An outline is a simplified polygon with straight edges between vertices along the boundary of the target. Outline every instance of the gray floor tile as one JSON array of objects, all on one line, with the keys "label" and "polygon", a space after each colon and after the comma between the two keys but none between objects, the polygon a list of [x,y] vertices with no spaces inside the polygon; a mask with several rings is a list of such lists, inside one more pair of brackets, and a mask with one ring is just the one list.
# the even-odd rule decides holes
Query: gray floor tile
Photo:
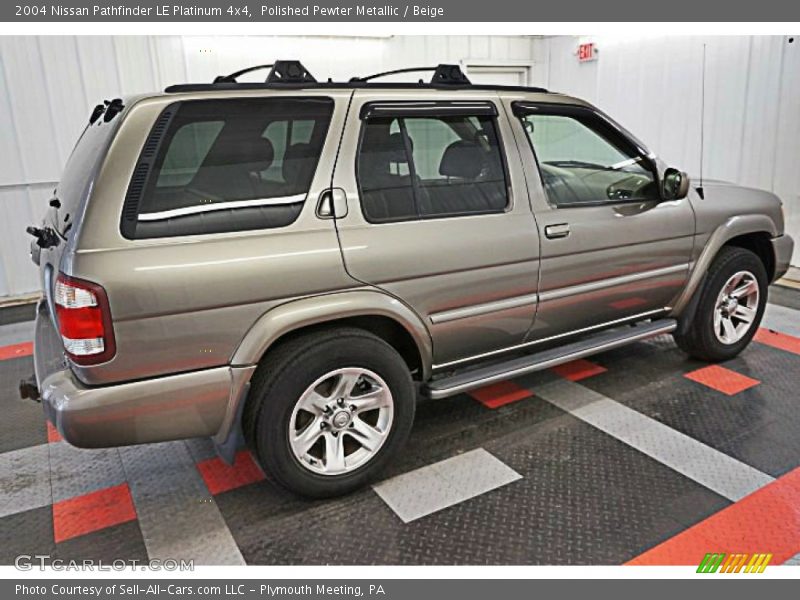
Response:
[{"label": "gray floor tile", "polygon": [[201,462],[205,460],[217,457],[217,454],[212,441],[210,438],[192,438],[183,441],[195,462]]},{"label": "gray floor tile", "polygon": [[48,449],[47,445],[43,444],[0,454],[0,518],[45,506],[52,503]]},{"label": "gray floor tile", "polygon": [[772,477],[661,423],[581,385],[567,380],[555,380],[536,388],[536,395],[552,403],[563,410],[638,450],[732,501],[737,501],[773,481]]},{"label": "gray floor tile", "polygon": [[50,455],[50,461],[53,501],[57,502],[121,484],[125,482],[125,476],[118,449],[80,449],[63,442],[48,444]]},{"label": "gray floor tile", "polygon": [[184,442],[169,442],[121,449],[120,454],[131,491],[148,554],[151,559],[181,558],[194,560],[196,565],[229,565],[244,564],[244,560],[213,498],[209,493]]},{"label": "gray floor tile", "polygon": [[10,345],[19,343],[32,341],[34,336],[34,321],[28,321],[0,326],[0,346]]},{"label": "gray floor tile", "polygon": [[475,497],[521,478],[518,473],[484,450],[480,448],[389,479],[373,486],[374,490],[405,523],[412,521]]},{"label": "gray floor tile", "polygon": [[776,304],[767,304],[761,326],[770,329],[798,337],[800,337],[800,311]]}]

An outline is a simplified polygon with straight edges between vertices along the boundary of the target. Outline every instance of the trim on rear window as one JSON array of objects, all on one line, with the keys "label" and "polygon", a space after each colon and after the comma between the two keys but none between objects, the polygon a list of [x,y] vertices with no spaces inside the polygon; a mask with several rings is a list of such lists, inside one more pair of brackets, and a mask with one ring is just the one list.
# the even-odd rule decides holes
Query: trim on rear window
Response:
[{"label": "trim on rear window", "polygon": [[221,210],[280,205],[300,203],[305,201],[307,194],[297,194],[299,195],[281,197],[246,200],[195,206],[150,213],[141,213],[137,216],[139,221],[155,221],[184,216],[206,213]]}]

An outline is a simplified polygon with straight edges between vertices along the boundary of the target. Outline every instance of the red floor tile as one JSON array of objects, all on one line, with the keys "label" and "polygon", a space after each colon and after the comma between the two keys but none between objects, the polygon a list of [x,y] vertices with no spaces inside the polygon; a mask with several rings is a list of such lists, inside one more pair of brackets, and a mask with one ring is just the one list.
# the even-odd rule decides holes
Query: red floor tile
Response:
[{"label": "red floor tile", "polygon": [[58,431],[54,425],[48,421],[46,422],[47,427],[48,443],[54,443],[62,441],[63,439]]},{"label": "red floor tile", "polygon": [[734,395],[745,390],[758,385],[760,381],[735,372],[729,369],[716,365],[712,365],[684,374],[687,378],[730,396]]},{"label": "red floor tile", "polygon": [[530,397],[533,395],[530,391],[508,381],[504,381],[498,383],[486,386],[469,392],[470,395],[488,408],[495,409],[510,403]]},{"label": "red floor tile", "polygon": [[4,346],[0,346],[0,360],[5,360],[22,357],[29,356],[33,353],[33,342],[25,342]]},{"label": "red floor tile", "polygon": [[746,497],[638,556],[626,564],[633,565],[699,565],[706,553],[720,552],[728,554],[735,553],[773,553],[770,564],[780,564],[800,552],[800,467]]},{"label": "red floor tile", "polygon": [[264,475],[250,453],[246,449],[237,453],[233,466],[229,465],[217,457],[197,463],[197,467],[211,494],[215,495],[265,479]]},{"label": "red floor tile", "polygon": [[587,378],[607,371],[607,369],[601,366],[584,359],[578,359],[552,368],[552,371],[564,378],[576,382]]},{"label": "red floor tile", "polygon": [[53,504],[53,521],[55,542],[60,542],[106,528],[133,520],[137,518],[131,495],[127,484],[123,484]]},{"label": "red floor tile", "polygon": [[778,349],[800,355],[800,338],[763,328],[759,328],[754,337],[754,340],[760,343],[765,344]]}]

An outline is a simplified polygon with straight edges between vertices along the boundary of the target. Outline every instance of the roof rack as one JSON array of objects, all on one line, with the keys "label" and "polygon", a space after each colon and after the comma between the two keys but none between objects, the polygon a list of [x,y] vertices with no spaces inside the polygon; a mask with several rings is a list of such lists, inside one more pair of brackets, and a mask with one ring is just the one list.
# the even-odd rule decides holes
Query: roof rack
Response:
[{"label": "roof rack", "polygon": [[[365,83],[375,79],[387,76],[407,73],[433,71],[434,74],[430,82],[431,84],[446,85],[471,85],[471,83],[461,70],[458,65],[445,64],[441,64],[435,67],[416,67],[399,69],[382,72],[362,77],[354,77],[350,79],[350,83]],[[420,79],[419,84],[425,83]]]},{"label": "roof rack", "polygon": [[[212,83],[186,84],[171,85],[165,89],[166,93],[196,92],[230,90],[289,89],[315,88],[320,89],[351,89],[368,88],[391,89],[401,88],[412,89],[462,89],[496,91],[500,90],[539,93],[547,93],[547,89],[536,87],[472,84],[462,71],[459,65],[441,64],[435,67],[418,67],[393,70],[360,77],[354,77],[346,82],[335,82],[329,78],[323,82],[318,82],[302,64],[299,60],[279,60],[271,64],[259,65],[216,77]],[[426,82],[421,79],[415,82],[379,82],[373,81],[391,75],[433,71],[430,81]],[[239,82],[238,78],[245,74],[264,69],[270,69],[265,82]]]},{"label": "roof rack", "polygon": [[251,72],[264,69],[271,69],[264,83],[290,83],[297,84],[316,83],[316,80],[298,60],[277,60],[274,64],[262,65],[246,68],[224,76],[217,76],[212,83],[237,83],[238,77]]}]

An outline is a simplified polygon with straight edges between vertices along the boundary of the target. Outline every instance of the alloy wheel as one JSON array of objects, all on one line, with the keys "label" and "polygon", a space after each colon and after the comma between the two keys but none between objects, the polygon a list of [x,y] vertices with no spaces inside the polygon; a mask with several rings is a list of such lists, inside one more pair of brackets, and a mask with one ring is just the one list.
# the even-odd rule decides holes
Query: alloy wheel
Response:
[{"label": "alloy wheel", "polygon": [[721,290],[716,301],[713,319],[714,331],[717,338],[722,344],[731,345],[737,343],[745,336],[750,329],[757,316],[760,297],[759,284],[754,274],[748,271],[739,271],[730,277]]},{"label": "alloy wheel", "polygon": [[389,435],[394,417],[394,401],[389,387],[379,375],[367,369],[354,367],[334,370],[322,376],[307,388],[295,405],[289,424],[289,441],[292,452],[302,466],[317,474],[326,475],[341,475],[354,471],[368,462],[377,454]]}]

